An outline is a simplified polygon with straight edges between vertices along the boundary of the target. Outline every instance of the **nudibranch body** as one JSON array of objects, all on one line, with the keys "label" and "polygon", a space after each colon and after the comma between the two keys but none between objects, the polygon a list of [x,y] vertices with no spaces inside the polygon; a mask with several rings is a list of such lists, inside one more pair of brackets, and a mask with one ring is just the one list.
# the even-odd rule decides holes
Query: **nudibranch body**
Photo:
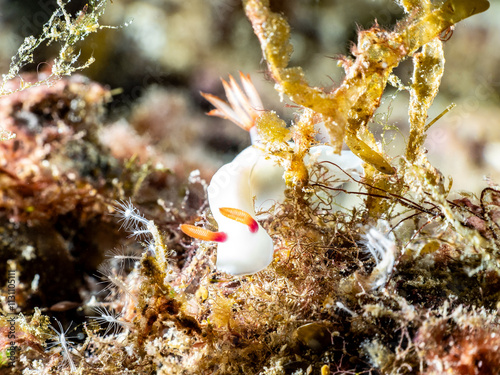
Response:
[{"label": "nudibranch body", "polygon": [[[259,207],[263,197],[273,197],[274,193],[283,194],[284,186],[282,179],[283,170],[271,161],[264,158],[263,152],[256,147],[250,146],[243,151],[231,162],[221,167],[214,175],[208,187],[208,199],[211,211],[219,226],[219,231],[226,233],[228,238],[218,244],[216,268],[220,270],[235,275],[253,274],[267,267],[272,262],[274,249],[272,240],[269,235],[256,220],[255,207]],[[249,215],[240,221],[236,221],[236,215],[241,212]],[[266,176],[270,184],[262,184],[262,176]],[[231,208],[236,209],[236,214],[230,214],[226,211]],[[270,186],[272,191],[267,191]],[[280,198],[278,195],[273,198]]]},{"label": "nudibranch body", "polygon": [[[211,211],[219,227],[219,232],[211,232],[205,229],[185,224],[180,227],[183,232],[198,239],[218,242],[216,268],[233,275],[246,275],[258,272],[267,267],[273,260],[274,246],[272,239],[262,226],[256,221],[256,209],[260,211],[269,209],[272,205],[283,200],[286,187],[283,177],[285,170],[266,155],[256,133],[255,122],[262,107],[260,99],[248,77],[241,75],[245,94],[231,76],[229,84],[223,80],[230,106],[213,95],[203,94],[217,109],[208,113],[229,119],[250,133],[253,145],[245,149],[231,162],[221,167],[214,175],[208,187],[208,199]],[[346,170],[362,174],[361,160],[350,151],[344,151],[339,155],[335,154],[332,147],[325,145],[310,147],[309,153],[304,159],[305,166],[326,161],[325,165],[328,170],[326,177],[334,177],[339,171],[335,164]]]}]

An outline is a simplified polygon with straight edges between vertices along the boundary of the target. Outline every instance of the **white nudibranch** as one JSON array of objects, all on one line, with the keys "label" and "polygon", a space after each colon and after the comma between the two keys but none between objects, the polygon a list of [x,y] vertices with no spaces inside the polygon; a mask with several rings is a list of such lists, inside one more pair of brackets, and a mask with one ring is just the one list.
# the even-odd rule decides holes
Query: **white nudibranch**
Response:
[{"label": "white nudibranch", "polygon": [[[209,113],[210,114],[229,119],[251,133],[253,145],[244,150],[231,162],[221,167],[214,175],[208,187],[208,200],[213,217],[218,222],[219,232],[212,232],[203,228],[185,224],[181,225],[181,230],[189,236],[208,241],[218,241],[216,268],[233,275],[244,275],[253,274],[266,268],[273,261],[274,247],[272,239],[262,226],[256,221],[256,211],[267,210],[274,204],[283,201],[286,186],[283,177],[284,169],[266,155],[259,142],[254,124],[263,106],[249,78],[240,74],[245,93],[239,87],[231,76],[230,83],[223,82],[230,105],[212,95],[202,95],[218,108]],[[338,165],[343,169],[363,174],[361,160],[349,151],[342,151],[341,155],[334,154],[332,147],[325,145],[313,146],[304,160],[305,164],[327,161]],[[338,173],[338,169],[329,162],[326,166],[330,175]]]},{"label": "white nudibranch", "polygon": [[282,199],[284,195],[285,184],[282,178],[283,169],[264,157],[263,151],[253,145],[244,150],[231,162],[221,167],[214,175],[208,187],[208,200],[214,219],[218,222],[219,232],[211,232],[204,229],[185,224],[181,226],[183,232],[195,238],[218,242],[217,257],[216,265],[217,269],[234,275],[245,275],[255,273],[267,267],[273,259],[274,248],[272,239],[269,235],[256,220],[255,207],[260,208],[267,207]]},{"label": "white nudibranch", "polygon": [[[267,267],[272,262],[274,249],[273,242],[269,235],[255,219],[254,196],[256,200],[255,204],[258,208],[263,197],[273,198],[275,192],[283,196],[284,187],[280,189],[283,171],[271,161],[265,159],[263,153],[258,148],[250,146],[237,156],[232,162],[225,165],[218,170],[213,177],[208,188],[208,200],[213,215],[219,226],[219,230],[227,234],[227,238],[218,244],[216,267],[220,270],[235,275],[253,274]],[[268,176],[270,184],[262,183],[260,178],[264,175]]]}]

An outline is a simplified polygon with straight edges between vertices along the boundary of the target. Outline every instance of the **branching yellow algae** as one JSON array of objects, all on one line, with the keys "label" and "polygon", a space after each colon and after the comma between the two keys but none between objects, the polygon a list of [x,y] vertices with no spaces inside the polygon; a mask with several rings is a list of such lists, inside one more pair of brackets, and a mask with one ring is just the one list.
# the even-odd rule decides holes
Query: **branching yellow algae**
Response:
[{"label": "branching yellow algae", "polygon": [[410,98],[409,119],[411,127],[406,153],[407,160],[411,163],[415,162],[417,157],[421,154],[421,148],[425,140],[425,136],[427,113],[438,91],[444,70],[444,55],[442,46],[442,42],[438,39],[434,39],[422,48],[422,52],[415,54],[413,59],[414,65],[414,69],[410,94]]},{"label": "branching yellow algae", "polygon": [[463,19],[486,10],[490,3],[486,0],[467,1],[463,0],[449,0],[434,9],[428,1],[418,1],[404,0],[400,2],[407,12],[419,9],[416,15],[411,15],[397,26],[394,31],[383,30],[377,25],[368,30],[360,32],[357,46],[353,49],[354,61],[345,59],[343,63],[346,75],[341,85],[330,92],[325,92],[321,89],[308,84],[300,67],[289,68],[288,65],[293,48],[289,42],[291,28],[282,16],[271,11],[268,0],[244,0],[245,11],[260,41],[268,67],[281,92],[287,95],[295,103],[311,109],[327,118],[325,122],[330,133],[332,145],[339,149],[343,139],[340,135],[345,134],[345,141],[354,153],[382,173],[391,174],[395,171],[380,153],[375,151],[373,139],[361,139],[358,133],[365,127],[377,108],[391,72],[403,59],[411,55],[419,48],[430,42],[448,28]]},{"label": "branching yellow algae", "polygon": [[428,0],[397,0],[397,3],[404,9],[406,13],[409,13],[414,11],[419,13],[428,12],[431,8],[431,2]]}]

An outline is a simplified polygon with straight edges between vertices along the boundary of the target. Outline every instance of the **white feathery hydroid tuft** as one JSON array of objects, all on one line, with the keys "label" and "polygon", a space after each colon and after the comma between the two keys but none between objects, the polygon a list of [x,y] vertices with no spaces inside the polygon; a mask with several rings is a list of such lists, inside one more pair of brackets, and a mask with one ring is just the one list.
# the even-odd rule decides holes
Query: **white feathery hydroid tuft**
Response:
[{"label": "white feathery hydroid tuft", "polygon": [[370,286],[374,289],[379,289],[385,286],[393,270],[397,248],[393,234],[388,230],[389,226],[387,222],[383,221],[379,221],[377,228],[372,227],[365,233],[365,244],[367,249],[375,260],[376,266],[373,270],[369,278]]},{"label": "white feathery hydroid tuft", "polygon": [[110,294],[126,295],[135,300],[135,296],[131,293],[131,289],[127,282],[127,276],[122,267],[118,267],[112,263],[106,262],[99,266],[98,272],[102,281],[97,284],[107,284],[101,291],[101,293],[106,292]]},{"label": "white feathery hydroid tuft", "polygon": [[131,199],[127,200],[118,201],[115,207],[116,211],[113,216],[118,217],[121,224],[120,229],[124,229],[130,232],[130,236],[139,238],[147,236],[151,233],[151,230],[154,225],[153,221],[148,220],[142,215],[140,213],[137,208],[133,205]]},{"label": "white feathery hydroid tuft", "polygon": [[153,220],[146,219],[132,203],[131,199],[119,201],[115,207],[116,211],[113,216],[118,217],[121,224],[121,228],[125,229],[129,232],[131,237],[135,237],[144,240],[145,247],[149,253],[155,257],[160,264],[166,266],[167,264],[167,259],[166,248],[163,242],[163,240]]},{"label": "white feathery hydroid tuft", "polygon": [[112,310],[109,310],[104,307],[95,306],[93,309],[99,315],[95,316],[89,316],[101,325],[107,325],[104,334],[105,337],[110,331],[113,336],[117,334],[121,327],[130,329],[132,326],[132,324],[121,319],[121,314],[117,313]]},{"label": "white feathery hydroid tuft", "polygon": [[71,346],[75,344],[70,339],[77,337],[68,337],[67,334],[71,327],[71,323],[65,331],[60,323],[56,318],[56,321],[59,327],[59,331],[51,325],[48,327],[53,330],[55,334],[50,336],[50,338],[54,342],[47,344],[47,350],[57,346],[60,346],[62,350],[62,354],[64,359],[63,363],[68,363],[70,367],[72,373],[77,371],[76,366],[70,354]]},{"label": "white feathery hydroid tuft", "polygon": [[110,265],[119,269],[123,268],[125,269],[134,267],[135,263],[140,261],[141,257],[135,252],[125,247],[121,247],[119,248],[113,248],[112,250],[108,250],[105,255]]}]

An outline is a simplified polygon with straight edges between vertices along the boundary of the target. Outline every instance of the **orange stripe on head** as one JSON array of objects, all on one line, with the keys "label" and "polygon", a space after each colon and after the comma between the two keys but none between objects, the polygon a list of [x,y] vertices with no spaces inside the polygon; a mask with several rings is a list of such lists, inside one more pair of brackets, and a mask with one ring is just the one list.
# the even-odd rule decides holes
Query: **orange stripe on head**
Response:
[{"label": "orange stripe on head", "polygon": [[180,227],[181,231],[187,235],[194,238],[206,241],[223,242],[227,240],[227,234],[223,232],[213,232],[209,230],[199,227],[192,225],[186,224],[182,224]]},{"label": "orange stripe on head", "polygon": [[243,224],[247,225],[252,233],[256,233],[259,229],[257,221],[247,212],[236,208],[222,207],[218,209],[222,215],[230,219],[234,220]]}]

